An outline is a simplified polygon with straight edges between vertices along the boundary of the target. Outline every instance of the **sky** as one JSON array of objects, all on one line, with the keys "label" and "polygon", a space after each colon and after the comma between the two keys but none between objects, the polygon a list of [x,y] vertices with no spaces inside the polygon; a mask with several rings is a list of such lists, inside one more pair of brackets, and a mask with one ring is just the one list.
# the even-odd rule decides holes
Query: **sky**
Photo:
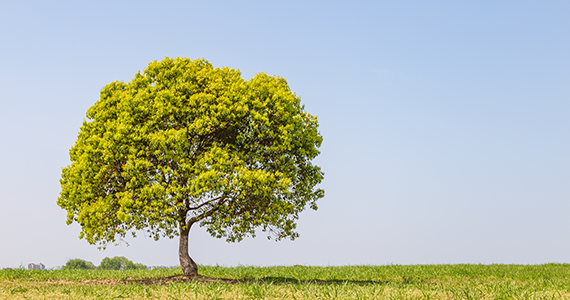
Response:
[{"label": "sky", "polygon": [[0,269],[41,262],[49,268],[65,264],[68,259],[81,258],[97,264],[105,257],[122,256],[147,265],[178,265],[178,240],[155,240],[143,235],[103,251],[79,238],[79,224],[66,225],[66,212],[57,206],[62,168],[70,164],[69,150],[75,142],[87,109],[98,100],[101,88],[114,81],[128,81],[152,61],[172,57],[205,58],[216,67],[238,68],[246,80],[261,72],[284,77],[310,114],[317,116],[324,142],[314,163],[323,168],[325,197],[318,201],[319,211],[303,211],[298,222],[299,238],[294,241],[268,241],[262,235],[233,244],[209,236],[203,227],[192,227],[189,253],[198,264],[231,266],[316,265],[455,264],[517,264],[570,263],[570,17],[570,1],[161,1],[0,1],[0,253]]}]

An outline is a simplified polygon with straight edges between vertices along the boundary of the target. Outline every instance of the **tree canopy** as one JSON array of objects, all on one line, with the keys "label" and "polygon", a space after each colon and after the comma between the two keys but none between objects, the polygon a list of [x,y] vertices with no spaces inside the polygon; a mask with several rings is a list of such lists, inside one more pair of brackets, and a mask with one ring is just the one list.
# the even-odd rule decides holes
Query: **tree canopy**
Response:
[{"label": "tree canopy", "polygon": [[119,243],[130,231],[134,237],[137,231],[144,230],[153,238],[180,236],[179,257],[185,274],[197,274],[197,266],[188,254],[188,234],[193,223],[202,226],[213,236],[232,242],[239,241],[248,235],[255,236],[257,227],[266,232],[269,239],[295,238],[299,235],[295,230],[299,213],[307,207],[317,210],[316,201],[324,196],[324,191],[316,187],[323,179],[324,173],[312,161],[319,153],[322,138],[318,130],[317,118],[306,112],[299,98],[290,89],[285,79],[261,73],[246,81],[238,70],[214,67],[204,59],[167,58],[151,62],[143,72],[138,72],[130,82],[115,81],[101,89],[100,98],[88,111],[75,144],[70,150],[71,165],[62,170],[61,185],[62,189],[57,204],[68,212],[67,223],[78,222],[81,226],[80,237],[103,248],[110,243]]},{"label": "tree canopy", "polygon": [[145,265],[138,263],[134,263],[125,257],[121,256],[116,256],[112,258],[106,257],[100,262],[98,269],[107,270],[118,270],[139,269],[146,269]]},{"label": "tree canopy", "polygon": [[95,267],[93,263],[92,262],[77,258],[78,259],[72,259],[66,262],[66,264],[61,268],[65,270],[74,269],[95,269]]}]

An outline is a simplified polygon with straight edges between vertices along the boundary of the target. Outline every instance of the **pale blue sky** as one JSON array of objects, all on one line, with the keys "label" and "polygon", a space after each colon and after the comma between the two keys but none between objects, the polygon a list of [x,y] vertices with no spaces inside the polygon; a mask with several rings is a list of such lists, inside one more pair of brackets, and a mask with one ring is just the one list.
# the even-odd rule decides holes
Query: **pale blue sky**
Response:
[{"label": "pale blue sky", "polygon": [[100,88],[115,80],[129,80],[151,61],[175,56],[208,59],[214,66],[239,68],[246,79],[261,71],[284,77],[312,114],[318,116],[324,141],[321,155],[315,162],[324,169],[326,197],[319,201],[320,210],[303,213],[299,222],[300,239],[276,243],[260,237],[232,245],[208,236],[202,227],[192,229],[190,251],[197,263],[229,265],[316,265],[471,263],[570,263],[570,2],[566,1],[263,1],[162,1],[1,1],[0,10],[0,268],[41,261],[49,267],[64,264],[66,259],[78,257],[98,263],[106,256],[122,255],[147,265],[178,265],[177,240],[154,241],[142,236],[128,246],[112,247],[102,252],[78,238],[79,226],[65,226],[66,213],[56,205],[61,168],[69,164],[68,150],[73,144],[87,109],[98,100]]}]

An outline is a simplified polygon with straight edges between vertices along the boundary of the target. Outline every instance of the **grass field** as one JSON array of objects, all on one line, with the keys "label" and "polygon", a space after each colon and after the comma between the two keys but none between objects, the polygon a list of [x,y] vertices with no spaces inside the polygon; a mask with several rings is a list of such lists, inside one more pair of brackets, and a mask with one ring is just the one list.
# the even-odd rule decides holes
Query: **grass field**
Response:
[{"label": "grass field", "polygon": [[235,267],[201,266],[200,273],[204,276],[239,279],[245,282],[236,284],[213,282],[181,282],[165,284],[143,284],[132,279],[157,278],[181,274],[181,269],[170,269],[114,271],[95,270],[91,271],[67,271],[63,270],[31,271],[20,269],[0,269],[0,299],[570,299],[570,264],[546,264],[542,265],[409,265],[318,267],[295,266],[291,267]]}]

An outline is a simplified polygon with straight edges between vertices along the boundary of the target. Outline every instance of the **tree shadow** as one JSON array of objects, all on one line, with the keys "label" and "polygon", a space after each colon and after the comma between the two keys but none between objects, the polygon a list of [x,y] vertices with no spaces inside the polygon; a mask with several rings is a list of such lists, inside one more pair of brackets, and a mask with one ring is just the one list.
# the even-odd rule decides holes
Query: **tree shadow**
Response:
[{"label": "tree shadow", "polygon": [[299,285],[306,284],[329,285],[340,285],[344,284],[361,285],[382,285],[397,282],[392,280],[359,280],[337,279],[322,280],[320,279],[310,279],[302,280],[294,278],[286,277],[264,277],[260,278],[242,279],[242,283],[259,283],[281,285]]},{"label": "tree shadow", "polygon": [[181,274],[165,277],[134,279],[129,279],[125,280],[125,283],[130,283],[148,285],[161,285],[173,283],[193,282],[210,283],[239,284],[250,284],[255,283],[259,284],[282,285],[301,285],[306,284],[329,285],[341,285],[345,284],[358,285],[375,285],[398,284],[402,285],[417,284],[433,284],[421,278],[402,277],[398,280],[359,280],[337,279],[324,280],[318,279],[311,279],[301,280],[289,277],[270,277],[272,276],[257,278],[231,279],[215,277],[211,277],[200,275],[189,276]]}]

